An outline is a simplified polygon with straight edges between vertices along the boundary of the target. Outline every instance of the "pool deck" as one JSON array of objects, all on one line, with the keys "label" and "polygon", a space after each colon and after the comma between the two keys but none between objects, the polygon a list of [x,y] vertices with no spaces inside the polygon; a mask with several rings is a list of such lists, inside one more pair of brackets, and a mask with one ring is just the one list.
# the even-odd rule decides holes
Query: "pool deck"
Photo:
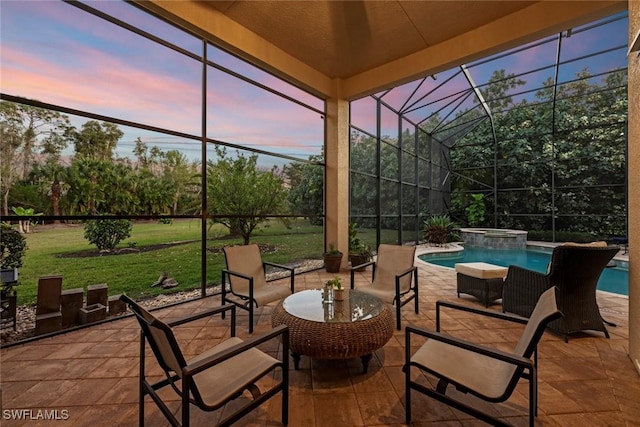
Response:
[{"label": "pool deck", "polygon": [[[89,427],[137,425],[139,327],[130,316],[117,320],[2,349],[0,371],[3,410],[50,410],[67,411],[68,419],[55,421],[2,419],[1,426],[58,426]],[[545,333],[539,346],[539,415],[535,425],[549,427],[572,426],[635,426],[640,418],[640,377],[628,355],[628,297],[599,292],[597,298],[604,316],[619,326],[608,328],[612,338],[606,339],[602,333],[579,333],[565,343],[562,338],[549,332]],[[404,426],[404,331],[394,331],[392,338],[384,347],[375,352],[367,374],[363,374],[360,360],[311,360],[303,355],[298,372],[290,365],[290,393],[289,426],[316,427]],[[481,304],[471,297],[456,298],[454,270],[419,263],[420,313],[416,315],[408,304],[402,310],[402,325],[412,324],[433,329],[435,324],[435,302],[441,299],[455,301],[481,308]],[[514,345],[521,333],[521,327],[478,318],[467,313],[443,318],[443,331],[458,337],[507,350]],[[440,403],[413,393],[413,426],[463,427],[485,425]],[[178,336],[188,358],[229,336],[229,321],[216,318],[209,322],[181,328]],[[526,426],[526,401],[527,385],[524,381],[506,404],[491,405],[468,399],[515,426]],[[262,427],[279,425],[279,398],[275,398],[255,410],[236,425]],[[172,319],[221,304],[219,297],[213,296],[157,310],[154,314],[164,319]],[[320,270],[296,275],[296,291],[318,288],[335,275]],[[150,401],[146,405],[146,426],[167,426],[163,416]],[[273,305],[258,310],[256,334],[270,329]],[[220,416],[219,412],[205,413],[194,410],[193,425],[214,425]],[[243,338],[249,337],[246,312],[239,312],[238,335]],[[365,286],[372,271],[356,273],[357,286]],[[169,393],[172,407],[177,413],[177,399]],[[345,283],[349,282],[348,272],[339,273]],[[491,310],[501,310],[500,303],[489,306]],[[157,374],[157,367],[148,367]]]}]

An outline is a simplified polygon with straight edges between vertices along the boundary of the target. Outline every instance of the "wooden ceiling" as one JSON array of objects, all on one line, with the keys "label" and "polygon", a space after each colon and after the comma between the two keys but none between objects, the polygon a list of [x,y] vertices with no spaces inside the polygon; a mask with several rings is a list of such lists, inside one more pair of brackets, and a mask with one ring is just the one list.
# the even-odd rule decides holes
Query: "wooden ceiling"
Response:
[{"label": "wooden ceiling", "polygon": [[344,79],[433,46],[525,8],[536,2],[530,1],[271,1],[215,1],[208,4],[252,32],[329,77]]},{"label": "wooden ceiling", "polygon": [[208,1],[134,0],[140,5],[201,33],[243,58],[321,96],[351,99],[428,75],[598,19],[626,9],[627,0],[475,1],[376,0],[328,1],[324,0],[300,1],[262,0]]}]

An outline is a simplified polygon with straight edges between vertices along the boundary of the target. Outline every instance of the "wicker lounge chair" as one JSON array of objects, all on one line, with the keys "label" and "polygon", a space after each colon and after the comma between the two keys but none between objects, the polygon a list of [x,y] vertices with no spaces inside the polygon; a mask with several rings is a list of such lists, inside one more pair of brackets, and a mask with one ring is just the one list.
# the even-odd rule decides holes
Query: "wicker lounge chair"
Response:
[{"label": "wicker lounge chair", "polygon": [[[248,396],[243,392],[248,391],[253,398],[244,403],[236,402],[220,414],[217,425],[230,425],[278,393],[282,393],[281,410],[282,424],[288,424],[288,327],[280,326],[266,333],[244,341],[235,336],[236,307],[232,305],[211,309],[168,323],[159,320],[127,296],[123,295],[119,298],[130,307],[136,316],[141,328],[139,390],[139,425],[144,426],[145,395],[149,395],[173,426],[188,426],[190,422],[190,404],[204,411],[214,411],[241,396]],[[188,360],[184,356],[173,332],[173,327],[220,313],[231,310],[231,338]],[[146,376],[145,365],[146,346],[147,342],[166,378],[151,384]],[[267,354],[256,347],[270,340],[283,344],[282,361]],[[169,395],[161,390],[169,385],[181,398],[181,425],[174,414],[175,408]],[[266,378],[262,392],[257,384],[262,378]],[[168,406],[163,399],[171,402]],[[213,420],[208,425],[217,423]],[[279,369],[278,375],[273,374]]]},{"label": "wicker lounge chair", "polygon": [[[495,426],[504,426],[508,424],[446,393],[448,385],[452,385],[461,392],[474,395],[485,401],[494,403],[508,401],[521,378],[527,379],[529,384],[529,425],[533,427],[537,409],[537,345],[549,321],[561,316],[556,304],[555,288],[552,288],[542,294],[529,320],[521,317],[458,304],[439,301],[436,304],[436,332],[409,325],[405,328],[405,341],[406,425],[411,423],[411,390],[415,390]],[[526,324],[522,335],[513,352],[509,352],[480,345],[440,333],[440,312],[442,306],[512,322]],[[437,381],[435,388],[426,387],[424,378],[417,378],[411,371],[412,366],[435,377]],[[411,338],[415,335],[429,339],[411,356],[412,344]]]},{"label": "wicker lounge chair", "polygon": [[[254,316],[254,304],[256,308],[266,304],[279,301],[294,292],[294,268],[268,262],[262,260],[258,244],[238,246],[229,246],[224,248],[227,269],[222,269],[222,291],[221,296],[222,304],[230,303],[249,312],[249,333],[253,332]],[[270,285],[266,282],[265,274],[267,265],[290,272],[290,286]],[[229,283],[229,290],[227,291],[227,283]]]},{"label": "wicker lounge chair", "polygon": [[419,313],[418,298],[418,278],[417,269],[414,265],[415,247],[386,244],[381,244],[378,249],[376,260],[359,265],[351,267],[350,288],[355,289],[354,271],[372,265],[372,283],[368,286],[359,287],[358,290],[371,294],[390,304],[395,305],[396,313],[396,329],[401,330],[400,308],[414,299],[415,313]]},{"label": "wicker lounge chair", "polygon": [[598,280],[603,270],[619,250],[619,246],[608,246],[590,246],[564,245],[554,248],[548,273],[542,273],[515,266],[510,266],[503,286],[503,311],[529,317],[537,300],[542,293],[553,286],[558,287],[558,306],[563,314],[562,318],[550,323],[549,328],[562,335],[568,341],[568,335],[585,330],[602,331],[608,339],[610,337],[600,313],[596,298],[596,288]]}]

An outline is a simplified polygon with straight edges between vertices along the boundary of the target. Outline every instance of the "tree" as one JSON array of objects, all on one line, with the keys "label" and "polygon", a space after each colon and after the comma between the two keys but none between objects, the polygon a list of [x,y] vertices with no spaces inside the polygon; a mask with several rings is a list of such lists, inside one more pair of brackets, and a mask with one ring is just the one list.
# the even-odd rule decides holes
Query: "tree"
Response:
[{"label": "tree", "polygon": [[[497,144],[495,152],[492,129],[488,120],[459,140],[451,154],[453,168],[456,172],[452,186],[453,217],[462,217],[466,206],[472,201],[470,193],[484,193],[488,212],[498,209],[498,226],[534,230],[551,230],[551,217],[555,217],[556,230],[587,232],[601,235],[624,234],[625,121],[626,117],[626,73],[622,70],[612,72],[601,82],[596,82],[586,69],[576,74],[577,78],[554,88],[555,82],[549,78],[531,101],[524,99],[515,105],[512,101],[509,91],[522,83],[502,71],[496,72],[483,92],[492,107]],[[496,155],[498,200],[487,197],[493,187],[493,160]]]},{"label": "tree", "polygon": [[217,163],[209,162],[207,168],[207,179],[208,201],[210,212],[216,216],[213,221],[221,224],[228,228],[232,233],[237,232],[243,237],[244,244],[249,244],[251,236],[258,226],[268,220],[267,215],[280,213],[287,195],[283,180],[275,166],[269,171],[257,170],[257,154],[246,157],[238,152],[235,159],[228,157],[225,148],[216,147],[216,152],[218,159]]},{"label": "tree", "polygon": [[100,123],[94,120],[91,120],[84,123],[80,131],[74,131],[73,135],[76,157],[92,160],[101,161],[111,161],[114,157],[114,152],[118,141],[124,134],[117,126],[116,124],[105,122]]},{"label": "tree", "polygon": [[289,165],[284,168],[284,172],[290,187],[287,197],[290,209],[293,213],[305,215],[310,219],[310,223],[316,225],[322,225],[323,203],[324,177],[324,170],[320,164],[323,162],[323,155],[314,155],[309,157],[309,163],[294,163]]},{"label": "tree", "polygon": [[9,215],[9,192],[17,179],[25,179],[31,169],[35,152],[49,156],[59,154],[66,146],[67,136],[71,128],[68,117],[60,113],[35,107],[3,101],[0,105],[0,136],[2,140],[0,147],[0,153],[2,157],[0,164],[0,189],[2,193],[3,201],[2,214]]},{"label": "tree", "polygon": [[185,155],[176,150],[171,150],[165,153],[162,163],[164,170],[164,178],[170,183],[173,193],[172,208],[172,212],[175,216],[179,213],[178,206],[180,199],[188,193],[193,193],[197,192],[196,188],[200,185],[198,178],[201,176],[196,169],[196,165],[189,164]]}]

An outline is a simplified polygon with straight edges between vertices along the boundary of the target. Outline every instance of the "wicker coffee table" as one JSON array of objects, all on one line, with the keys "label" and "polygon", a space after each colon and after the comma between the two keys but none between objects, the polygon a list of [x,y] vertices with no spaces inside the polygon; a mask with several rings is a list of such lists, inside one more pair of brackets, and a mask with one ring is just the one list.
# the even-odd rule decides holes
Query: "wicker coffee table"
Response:
[{"label": "wicker coffee table", "polygon": [[322,290],[305,290],[289,296],[276,306],[272,315],[272,327],[284,324],[289,326],[290,348],[294,362],[295,370],[299,369],[299,362],[301,354],[318,359],[348,359],[357,357],[361,358],[365,374],[373,352],[386,344],[393,334],[394,328],[393,315],[388,305],[375,296],[354,290],[345,290],[345,300],[331,303],[324,303]]}]

